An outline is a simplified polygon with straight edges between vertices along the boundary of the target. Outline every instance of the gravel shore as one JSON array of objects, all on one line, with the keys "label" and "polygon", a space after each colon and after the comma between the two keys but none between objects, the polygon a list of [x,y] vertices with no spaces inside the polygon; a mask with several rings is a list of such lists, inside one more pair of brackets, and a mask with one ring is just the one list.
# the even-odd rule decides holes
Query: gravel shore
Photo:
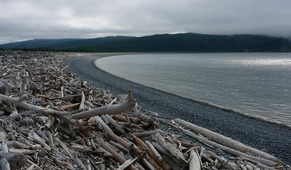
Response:
[{"label": "gravel shore", "polygon": [[117,55],[115,54],[104,54],[106,53],[83,57],[67,62],[70,66],[71,71],[85,80],[87,80],[93,83],[98,87],[110,90],[114,94],[125,94],[128,90],[132,90],[133,94],[137,101],[144,109],[153,111],[159,113],[160,116],[170,118],[180,118],[232,138],[245,144],[267,152],[279,158],[289,165],[291,164],[291,128],[286,126],[268,122],[258,119],[253,118],[236,113],[229,110],[222,109],[199,102],[188,99],[164,92],[128,81],[105,72],[99,69],[94,65],[94,61],[99,58],[108,56]]}]

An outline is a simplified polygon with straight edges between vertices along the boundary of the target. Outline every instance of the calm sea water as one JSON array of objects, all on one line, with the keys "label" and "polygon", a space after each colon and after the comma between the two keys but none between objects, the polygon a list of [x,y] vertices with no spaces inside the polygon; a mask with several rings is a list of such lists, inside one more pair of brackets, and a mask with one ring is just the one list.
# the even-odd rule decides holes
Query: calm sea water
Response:
[{"label": "calm sea water", "polygon": [[195,54],[192,53],[188,54],[153,54],[125,55],[102,58],[96,61],[96,65],[102,69],[110,73],[137,83],[156,88],[165,91],[196,100],[206,102],[220,107],[227,108],[246,114],[291,126],[291,53],[211,53]]}]

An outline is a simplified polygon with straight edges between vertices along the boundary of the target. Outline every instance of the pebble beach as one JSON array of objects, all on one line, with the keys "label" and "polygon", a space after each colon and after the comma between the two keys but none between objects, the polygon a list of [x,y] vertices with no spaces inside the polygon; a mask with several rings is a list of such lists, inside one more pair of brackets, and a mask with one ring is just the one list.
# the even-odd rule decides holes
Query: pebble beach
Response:
[{"label": "pebble beach", "polygon": [[111,91],[115,94],[122,94],[129,90],[132,90],[137,99],[139,104],[145,109],[159,113],[159,116],[167,118],[180,118],[187,120],[196,124],[239,141],[253,147],[267,152],[291,164],[291,131],[290,127],[270,122],[236,113],[230,110],[220,108],[203,103],[178,96],[128,81],[105,72],[97,68],[93,62],[99,58],[118,54],[96,54],[91,56],[82,57],[68,62],[71,70],[82,78],[87,80],[93,83],[97,86]]}]

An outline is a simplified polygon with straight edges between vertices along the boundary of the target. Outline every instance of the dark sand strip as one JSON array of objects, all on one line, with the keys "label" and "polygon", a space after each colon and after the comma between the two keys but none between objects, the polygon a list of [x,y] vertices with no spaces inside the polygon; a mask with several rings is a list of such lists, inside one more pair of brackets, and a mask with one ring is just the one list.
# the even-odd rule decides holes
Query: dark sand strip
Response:
[{"label": "dark sand strip", "polygon": [[160,114],[160,116],[172,118],[180,118],[194,123],[198,125],[214,131],[237,140],[245,144],[267,152],[279,158],[289,165],[291,164],[291,128],[286,126],[276,124],[253,118],[215,107],[171,94],[167,93],[148,87],[131,82],[107,73],[95,67],[94,61],[98,58],[115,55],[113,54],[96,54],[98,55],[82,57],[69,62],[71,71],[80,76],[80,77],[93,83],[98,87],[110,90],[114,94],[125,94],[128,90],[132,90],[135,98],[138,100],[138,104],[142,106],[144,109],[151,110]]}]

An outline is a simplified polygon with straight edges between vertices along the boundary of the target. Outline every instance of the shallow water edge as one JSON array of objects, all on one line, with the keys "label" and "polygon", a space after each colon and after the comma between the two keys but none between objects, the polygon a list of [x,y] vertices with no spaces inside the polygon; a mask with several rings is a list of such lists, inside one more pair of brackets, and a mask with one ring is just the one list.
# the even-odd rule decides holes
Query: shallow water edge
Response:
[{"label": "shallow water edge", "polygon": [[[260,119],[266,121],[270,123],[274,123],[280,125],[287,126],[291,128],[291,125],[284,122],[281,122],[268,117],[261,116],[256,114],[250,114],[246,112],[240,111],[233,108],[228,108],[230,107],[220,105],[205,101],[197,99],[184,96],[180,95],[179,93],[171,92],[155,87],[147,85],[127,79],[109,72],[99,67],[98,66],[98,60],[105,57],[101,57],[92,62],[92,63],[96,68],[101,70],[113,76],[119,77],[119,78],[124,80],[127,81],[151,88],[156,89],[154,90],[159,90],[163,92],[179,96],[180,97],[202,104],[206,106],[213,107],[226,111],[236,114],[239,114],[253,118]],[[111,57],[113,56],[109,56],[107,57]],[[113,55],[116,56],[118,55]],[[127,55],[126,53],[125,55]]]}]

